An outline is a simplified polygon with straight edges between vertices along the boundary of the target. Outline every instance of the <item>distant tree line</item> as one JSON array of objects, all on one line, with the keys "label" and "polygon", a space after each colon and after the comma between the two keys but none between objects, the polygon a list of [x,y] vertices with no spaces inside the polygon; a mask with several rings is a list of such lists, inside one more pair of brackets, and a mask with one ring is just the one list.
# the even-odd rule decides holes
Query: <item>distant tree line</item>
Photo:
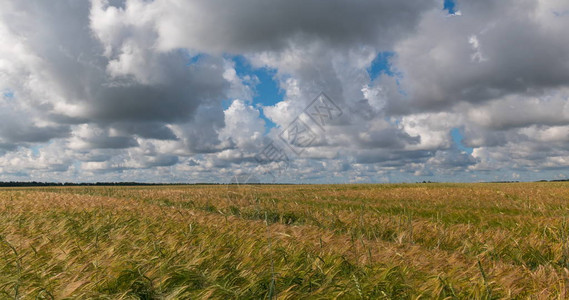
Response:
[{"label": "distant tree line", "polygon": [[[82,183],[67,182],[63,183],[53,182],[39,182],[35,181],[23,182],[14,181],[4,182],[0,182],[0,187],[48,187],[71,186],[155,186],[178,185],[244,185],[246,184],[232,183],[162,183],[153,183],[131,182],[98,182],[90,183],[86,182]],[[248,183],[245,185],[295,185],[288,183]],[[540,180],[536,182],[564,182],[569,181],[569,179],[558,179],[554,180]],[[516,183],[520,181],[493,181],[492,183]],[[436,183],[438,182],[426,181],[421,182],[415,182],[418,183]]]}]

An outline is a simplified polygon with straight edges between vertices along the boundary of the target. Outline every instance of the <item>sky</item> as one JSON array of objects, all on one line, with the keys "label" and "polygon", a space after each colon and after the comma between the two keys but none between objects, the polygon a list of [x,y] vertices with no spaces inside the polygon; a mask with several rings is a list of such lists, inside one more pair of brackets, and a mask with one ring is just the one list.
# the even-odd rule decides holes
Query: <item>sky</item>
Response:
[{"label": "sky", "polygon": [[0,181],[94,182],[99,181],[177,182],[231,182],[238,178],[256,178],[262,182],[323,183],[530,181],[569,178],[569,2],[565,0],[505,0],[501,1],[399,0],[272,0],[207,0],[81,0],[0,0]]}]

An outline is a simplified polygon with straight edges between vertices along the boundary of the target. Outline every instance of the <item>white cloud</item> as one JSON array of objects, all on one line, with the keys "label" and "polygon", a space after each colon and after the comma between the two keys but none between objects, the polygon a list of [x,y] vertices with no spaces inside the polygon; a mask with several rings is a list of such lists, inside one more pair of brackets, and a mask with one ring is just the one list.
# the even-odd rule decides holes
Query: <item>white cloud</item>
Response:
[{"label": "white cloud", "polygon": [[238,149],[245,151],[255,151],[262,143],[263,136],[265,131],[265,122],[260,117],[260,111],[240,100],[234,100],[229,108],[227,108],[224,112],[225,127],[219,131],[219,139],[232,141]]}]

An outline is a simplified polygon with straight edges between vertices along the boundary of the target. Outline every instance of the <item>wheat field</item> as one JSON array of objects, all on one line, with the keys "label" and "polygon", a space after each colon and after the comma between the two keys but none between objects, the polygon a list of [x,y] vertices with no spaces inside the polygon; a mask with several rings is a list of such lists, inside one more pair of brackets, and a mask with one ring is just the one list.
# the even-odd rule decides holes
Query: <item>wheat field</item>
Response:
[{"label": "wheat field", "polygon": [[0,299],[413,299],[566,299],[569,274],[569,183],[333,185],[193,185],[185,186],[10,188],[0,189]]}]

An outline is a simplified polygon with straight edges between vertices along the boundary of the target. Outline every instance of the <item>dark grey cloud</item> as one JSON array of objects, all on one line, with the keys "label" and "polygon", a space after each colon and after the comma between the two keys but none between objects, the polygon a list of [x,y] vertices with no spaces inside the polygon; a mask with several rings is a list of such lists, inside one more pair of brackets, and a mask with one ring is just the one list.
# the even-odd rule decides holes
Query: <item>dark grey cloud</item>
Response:
[{"label": "dark grey cloud", "polygon": [[[112,56],[104,56],[105,46],[96,36],[91,27],[91,4],[85,1],[58,1],[51,3],[40,1],[19,2],[7,2],[7,9],[0,14],[4,24],[13,35],[27,38],[19,40],[38,59],[34,64],[24,61],[21,68],[27,68],[27,77],[16,78],[16,74],[8,74],[14,79],[15,99],[37,108],[36,121],[44,120],[61,124],[50,126],[36,126],[19,122],[9,122],[0,133],[5,140],[12,142],[43,142],[68,136],[71,124],[93,124],[105,128],[115,128],[120,131],[145,138],[164,140],[173,140],[178,138],[166,124],[183,124],[191,121],[198,107],[203,104],[217,103],[218,115],[222,109],[218,102],[225,98],[229,83],[223,77],[223,59],[206,56],[190,65],[188,54],[183,51],[157,52],[147,48],[155,36],[150,33],[138,36],[133,32],[124,32],[123,42],[130,45],[131,53],[119,47]],[[106,137],[99,135],[87,144],[94,148],[124,148],[138,146],[133,137]],[[41,90],[42,94],[30,89],[30,85]],[[200,123],[202,130],[212,124]],[[128,54],[135,58],[134,62],[128,61]],[[108,69],[114,65],[118,70]]]},{"label": "dark grey cloud", "polygon": [[389,151],[367,150],[361,150],[354,155],[356,162],[362,164],[366,164],[381,163],[382,166],[389,167],[401,167],[409,163],[416,162],[421,162],[432,156],[434,154],[430,151],[421,150],[411,151],[407,151],[403,150],[397,151]]},{"label": "dark grey cloud", "polygon": [[8,151],[13,151],[17,149],[17,145],[10,143],[0,142],[0,155],[2,155],[6,153]]},{"label": "dark grey cloud", "polygon": [[89,112],[88,116],[96,121],[112,122],[117,121],[183,123],[191,119],[195,111],[200,104],[223,99],[225,89],[229,88],[228,82],[223,79],[223,70],[220,66],[221,62],[219,59],[202,59],[188,67],[187,57],[179,52],[160,55],[157,62],[161,67],[168,70],[167,74],[156,83],[142,84],[134,80],[121,80],[117,83],[100,86],[95,92],[93,101],[86,103],[86,107]]},{"label": "dark grey cloud", "polygon": [[149,168],[163,166],[172,166],[178,163],[180,161],[179,160],[178,156],[172,155],[157,155],[155,156],[150,156],[145,159],[142,160],[142,164],[143,164],[145,168]]},{"label": "dark grey cloud", "polygon": [[3,127],[0,133],[6,141],[19,142],[26,142],[30,143],[47,142],[52,139],[55,138],[67,137],[70,132],[69,128],[66,126],[47,126],[43,127],[31,126],[21,126],[17,124],[10,124],[7,126]]},{"label": "dark grey cloud", "polygon": [[437,151],[435,155],[429,159],[427,163],[432,167],[435,167],[440,170],[450,171],[459,170],[463,170],[470,166],[474,165],[478,162],[476,158],[472,157],[470,154],[461,151],[455,148],[452,148],[447,150]]},{"label": "dark grey cloud", "polygon": [[262,0],[232,1],[215,0],[211,1],[196,1],[186,5],[179,2],[166,1],[172,6],[162,6],[158,3],[147,4],[166,16],[154,24],[161,36],[161,43],[166,47],[183,47],[205,51],[240,53],[262,51],[279,51],[290,46],[291,41],[298,43],[310,43],[315,40],[320,40],[332,46],[346,47],[356,44],[370,44],[387,46],[392,42],[413,29],[423,11],[436,5],[437,1],[372,1],[360,0],[352,1],[332,0],[323,5],[322,1],[304,0],[292,0],[267,2]]},{"label": "dark grey cloud", "polygon": [[400,129],[394,128],[387,128],[379,130],[375,130],[357,135],[356,145],[361,149],[370,148],[397,149],[404,149],[406,145],[418,144],[420,141],[420,137],[412,137],[408,134]]},{"label": "dark grey cloud", "polygon": [[395,112],[443,110],[462,101],[477,103],[488,101],[510,95],[528,95],[539,96],[551,89],[567,86],[569,82],[569,41],[563,38],[565,29],[569,24],[569,18],[555,16],[553,8],[564,4],[560,2],[518,1],[458,1],[457,7],[461,11],[461,16],[444,16],[442,12],[434,10],[426,14],[419,26],[417,34],[401,40],[395,46],[396,55],[393,61],[395,67],[402,72],[402,87],[409,97],[399,96],[397,100],[389,102],[389,108]]}]

